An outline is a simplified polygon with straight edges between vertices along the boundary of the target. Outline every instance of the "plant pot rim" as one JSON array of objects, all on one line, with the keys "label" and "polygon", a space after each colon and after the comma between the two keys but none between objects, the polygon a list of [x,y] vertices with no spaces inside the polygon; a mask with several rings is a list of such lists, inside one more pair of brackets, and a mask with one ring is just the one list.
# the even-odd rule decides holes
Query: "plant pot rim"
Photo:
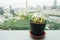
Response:
[{"label": "plant pot rim", "polygon": [[33,34],[32,33],[30,30],[30,34],[32,38],[37,39],[43,39],[45,37],[46,31],[45,33],[44,31],[42,36],[37,36]]}]

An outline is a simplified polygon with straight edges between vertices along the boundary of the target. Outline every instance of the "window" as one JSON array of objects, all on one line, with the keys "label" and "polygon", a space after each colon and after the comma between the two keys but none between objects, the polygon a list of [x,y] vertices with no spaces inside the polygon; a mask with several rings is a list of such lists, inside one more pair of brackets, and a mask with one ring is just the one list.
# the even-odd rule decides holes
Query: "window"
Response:
[{"label": "window", "polygon": [[[9,31],[9,29],[13,30],[24,29],[30,29],[30,19],[32,16],[32,14],[35,14],[42,12],[45,17],[46,17],[47,22],[46,26],[47,25],[46,29],[54,29],[52,30],[60,29],[59,25],[60,27],[60,20],[59,22],[60,18],[59,20],[60,16],[60,0],[0,0],[0,29],[8,29]],[[35,16],[36,16],[37,15],[35,15]]]}]

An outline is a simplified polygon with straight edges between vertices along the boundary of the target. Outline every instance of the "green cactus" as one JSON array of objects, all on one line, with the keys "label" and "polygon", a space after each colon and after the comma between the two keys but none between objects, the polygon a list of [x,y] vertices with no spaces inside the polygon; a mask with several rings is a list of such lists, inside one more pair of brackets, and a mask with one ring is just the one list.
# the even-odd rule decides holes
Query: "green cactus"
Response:
[{"label": "green cactus", "polygon": [[37,17],[35,17],[30,20],[34,23],[37,23],[41,24],[45,23],[45,19],[43,18]]}]

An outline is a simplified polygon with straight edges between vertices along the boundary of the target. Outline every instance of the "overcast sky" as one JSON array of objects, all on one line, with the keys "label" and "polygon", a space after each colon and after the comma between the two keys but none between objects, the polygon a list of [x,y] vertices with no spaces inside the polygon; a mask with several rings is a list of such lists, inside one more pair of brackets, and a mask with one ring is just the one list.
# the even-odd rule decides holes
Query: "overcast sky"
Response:
[{"label": "overcast sky", "polygon": [[[11,5],[13,7],[26,7],[26,0],[4,0],[0,0],[0,6],[3,6],[7,7]],[[31,6],[41,5],[41,6],[45,5],[43,6],[52,6],[54,1],[55,0],[27,0],[28,1],[28,5]],[[57,0],[57,5],[60,5],[60,0]]]}]

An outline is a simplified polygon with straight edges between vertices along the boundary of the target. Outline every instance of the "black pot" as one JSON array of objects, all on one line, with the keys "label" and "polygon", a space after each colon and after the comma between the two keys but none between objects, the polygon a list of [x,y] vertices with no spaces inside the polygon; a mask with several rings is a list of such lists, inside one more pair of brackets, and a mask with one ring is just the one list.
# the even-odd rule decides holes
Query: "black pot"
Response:
[{"label": "black pot", "polygon": [[46,24],[46,20],[44,24],[32,23],[30,20],[30,25],[32,34],[37,35],[35,36],[39,36],[43,35]]}]

